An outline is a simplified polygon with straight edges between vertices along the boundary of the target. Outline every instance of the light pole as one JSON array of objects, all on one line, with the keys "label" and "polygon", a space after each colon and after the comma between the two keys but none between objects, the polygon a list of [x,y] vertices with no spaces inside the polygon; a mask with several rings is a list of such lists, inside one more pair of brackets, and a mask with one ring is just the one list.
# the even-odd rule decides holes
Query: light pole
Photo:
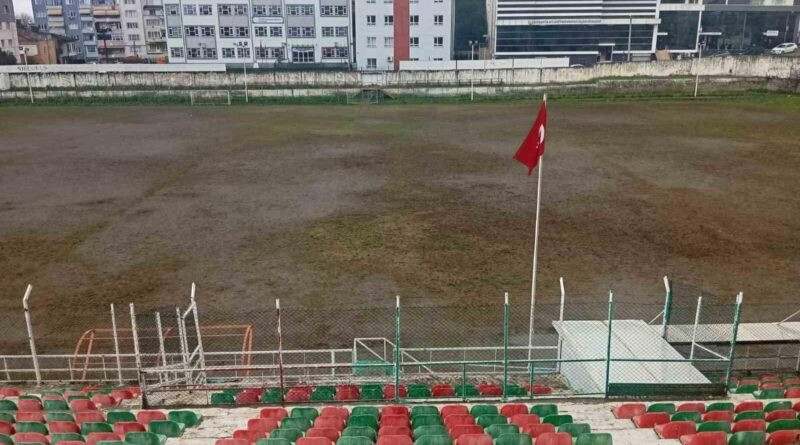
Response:
[{"label": "light pole", "polygon": [[480,44],[479,43],[478,41],[471,41],[471,40],[468,42],[470,46],[471,56],[470,60],[475,60],[475,46]]},{"label": "light pole", "polygon": [[[247,79],[246,63],[246,59],[244,57],[243,60],[244,81],[245,97],[246,103],[249,103],[249,99]],[[238,42],[233,45],[238,48],[236,49],[241,49],[248,48],[248,42]],[[244,53],[244,51],[241,52]]]},{"label": "light pole", "polygon": [[[700,64],[702,57],[702,52],[705,42],[698,44],[698,55],[697,64],[695,68],[696,74],[694,93],[694,97],[696,98],[698,94],[699,82],[699,74]],[[702,27],[701,30],[702,33]]]},{"label": "light pole", "polygon": [[27,58],[28,48],[20,46],[19,49],[20,54],[23,55],[27,81],[29,89],[29,92],[31,103],[34,103],[34,99],[32,91],[32,87],[30,77],[30,72],[28,69],[28,65]]},{"label": "light pole", "polygon": [[627,47],[628,45],[628,50],[627,61],[630,62],[631,60],[631,49],[632,29],[632,15],[629,15],[629,29]]}]

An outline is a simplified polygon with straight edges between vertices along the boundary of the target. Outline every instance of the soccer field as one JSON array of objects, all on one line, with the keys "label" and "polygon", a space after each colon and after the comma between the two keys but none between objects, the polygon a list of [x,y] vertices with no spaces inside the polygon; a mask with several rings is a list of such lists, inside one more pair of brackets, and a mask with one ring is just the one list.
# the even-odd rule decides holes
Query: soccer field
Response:
[{"label": "soccer field", "polygon": [[[529,298],[536,180],[511,158],[532,122],[539,103],[515,102],[499,104],[437,105],[213,107],[0,107],[0,310],[21,315],[20,302],[26,283],[34,283],[33,310],[44,347],[74,345],[78,335],[90,326],[108,327],[108,304],[135,302],[141,311],[187,304],[189,283],[195,281],[207,310],[246,313],[254,308],[271,309],[274,297],[292,305],[354,307],[376,304],[391,306],[395,294],[436,303],[500,301],[505,290],[521,305]],[[767,96],[737,100],[550,101],[544,173],[538,285],[541,302],[557,302],[559,276],[564,276],[570,301],[604,301],[610,288],[620,301],[662,301],[662,275],[730,301],[740,289],[751,304],[777,304],[774,316],[795,311],[800,270],[800,97]],[[80,324],[63,315],[72,312]]]}]

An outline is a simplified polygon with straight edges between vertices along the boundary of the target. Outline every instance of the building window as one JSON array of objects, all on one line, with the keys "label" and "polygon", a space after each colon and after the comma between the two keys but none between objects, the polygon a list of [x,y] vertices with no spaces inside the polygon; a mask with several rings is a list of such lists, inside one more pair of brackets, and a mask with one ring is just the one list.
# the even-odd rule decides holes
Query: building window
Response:
[{"label": "building window", "polygon": [[294,16],[303,16],[314,15],[314,5],[287,5],[287,15]]},{"label": "building window", "polygon": [[268,8],[267,14],[270,16],[282,16],[282,10],[280,5],[270,5]]},{"label": "building window", "polygon": [[393,15],[385,15],[384,18],[384,25],[388,26],[392,26],[393,24]]},{"label": "building window", "polygon": [[418,26],[419,24],[419,16],[417,15],[411,15],[409,19],[409,22],[410,26]]},{"label": "building window", "polygon": [[127,22],[126,24],[126,28],[129,29],[138,29],[138,22]]},{"label": "building window", "polygon": [[419,37],[410,37],[410,47],[418,47],[419,45]]},{"label": "building window", "polygon": [[269,28],[265,26],[255,26],[254,29],[254,33],[256,37],[267,37],[269,32],[268,30]]},{"label": "building window", "polygon": [[188,48],[186,52],[187,52],[187,58],[190,59],[199,59],[200,57],[200,48]]},{"label": "building window", "polygon": [[201,26],[200,29],[200,35],[204,37],[214,37],[215,35],[215,30],[214,26]]},{"label": "building window", "polygon": [[297,63],[315,63],[314,47],[292,47],[292,62]]},{"label": "building window", "polygon": [[136,4],[136,0],[126,0],[123,2],[127,5],[134,5]]},{"label": "building window", "polygon": [[168,4],[166,5],[165,6],[165,11],[167,15],[180,15],[179,5],[175,4]]},{"label": "building window", "polygon": [[97,47],[94,45],[85,45],[86,52],[89,53],[96,53],[97,51]]},{"label": "building window", "polygon": [[251,54],[251,52],[250,48],[244,47],[238,47],[236,48],[237,52],[237,57],[240,58],[250,58]]},{"label": "building window", "polygon": [[442,15],[435,15],[434,18],[434,25],[443,25],[444,21],[444,16]]},{"label": "building window", "polygon": [[334,37],[334,27],[327,26],[323,26],[322,29],[322,37]]},{"label": "building window", "polygon": [[68,11],[67,16],[70,19],[75,19],[77,18],[77,14],[76,11]]},{"label": "building window", "polygon": [[220,37],[232,37],[234,36],[234,32],[233,27],[229,26],[221,26],[220,29]]},{"label": "building window", "polygon": [[320,7],[320,16],[347,16],[347,6],[340,6],[326,5]]},{"label": "building window", "polygon": [[179,27],[168,27],[167,30],[167,36],[170,38],[178,38],[182,37],[181,32],[181,28]]},{"label": "building window", "polygon": [[376,69],[377,67],[377,59],[375,58],[368,58],[367,61],[367,68],[370,69]]},{"label": "building window", "polygon": [[315,31],[314,27],[287,27],[287,36],[291,38],[301,38],[305,37],[307,38],[311,38],[315,37]]},{"label": "building window", "polygon": [[434,37],[434,47],[442,47],[443,45],[443,37]]},{"label": "building window", "polygon": [[367,47],[373,48],[376,47],[376,37],[367,37]]},{"label": "building window", "polygon": [[366,22],[367,26],[375,26],[376,24],[376,16],[374,15],[367,15],[366,18]]},{"label": "building window", "polygon": [[204,15],[207,16],[213,15],[213,10],[212,5],[199,5],[199,11],[200,15]]},{"label": "building window", "polygon": [[244,4],[237,4],[235,5],[234,6],[234,15],[238,15],[240,16],[244,15],[248,15],[248,5]]},{"label": "building window", "polygon": [[218,14],[221,15],[231,15],[232,13],[232,6],[227,4],[220,4],[222,5],[218,5]]},{"label": "building window", "polygon": [[282,37],[283,35],[283,28],[279,26],[272,26],[274,27],[270,27],[270,37]]},{"label": "building window", "polygon": [[184,34],[188,37],[193,36],[199,36],[199,30],[198,26],[185,26],[184,30]]},{"label": "building window", "polygon": [[183,11],[184,15],[196,15],[196,6],[194,5],[188,4],[184,4],[183,7]]},{"label": "building window", "polygon": [[348,58],[348,47],[340,47],[322,47],[322,58]]},{"label": "building window", "polygon": [[222,48],[222,58],[233,58],[235,57],[235,53],[234,48]]},{"label": "building window", "polygon": [[389,48],[393,47],[394,39],[393,37],[384,37],[384,47]]},{"label": "building window", "polygon": [[243,26],[238,26],[236,27],[235,28],[235,33],[236,37],[249,37],[249,27]]},{"label": "building window", "polygon": [[256,47],[256,58],[261,59],[284,59],[284,55],[283,48],[277,47]]},{"label": "building window", "polygon": [[128,40],[134,42],[139,41],[139,37],[141,36],[134,34],[130,35],[128,35]]},{"label": "building window", "polygon": [[348,31],[346,26],[332,27],[327,26],[322,28],[322,37],[347,37]]},{"label": "building window", "polygon": [[267,9],[266,5],[253,5],[253,15],[256,16],[266,16],[267,14]]},{"label": "building window", "polygon": [[125,13],[125,17],[128,18],[134,18],[138,17],[138,11],[136,10],[126,10]]}]

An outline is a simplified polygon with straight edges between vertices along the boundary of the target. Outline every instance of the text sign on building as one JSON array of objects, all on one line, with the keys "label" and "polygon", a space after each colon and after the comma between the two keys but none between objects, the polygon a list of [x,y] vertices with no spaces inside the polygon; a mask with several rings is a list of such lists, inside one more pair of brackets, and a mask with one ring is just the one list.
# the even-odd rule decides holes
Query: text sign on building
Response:
[{"label": "text sign on building", "polygon": [[527,23],[529,25],[585,25],[600,24],[602,19],[590,18],[575,18],[573,19],[538,19],[528,20]]},{"label": "text sign on building", "polygon": [[769,37],[778,37],[779,35],[779,31],[777,30],[768,30],[763,33],[763,35]]},{"label": "text sign on building", "polygon": [[283,22],[283,17],[265,17],[257,16],[252,18],[252,22],[255,24],[282,24]]}]

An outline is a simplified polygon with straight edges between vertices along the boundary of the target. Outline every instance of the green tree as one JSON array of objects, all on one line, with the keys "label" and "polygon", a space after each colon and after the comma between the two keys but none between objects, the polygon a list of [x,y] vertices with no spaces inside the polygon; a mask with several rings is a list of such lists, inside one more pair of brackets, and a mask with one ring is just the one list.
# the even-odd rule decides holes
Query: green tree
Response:
[{"label": "green tree", "polygon": [[17,63],[16,59],[12,53],[8,52],[0,51],[0,65],[14,65]]},{"label": "green tree", "polygon": [[470,51],[469,41],[473,41],[486,42],[484,37],[487,28],[485,0],[455,0],[455,34],[454,51]]}]

